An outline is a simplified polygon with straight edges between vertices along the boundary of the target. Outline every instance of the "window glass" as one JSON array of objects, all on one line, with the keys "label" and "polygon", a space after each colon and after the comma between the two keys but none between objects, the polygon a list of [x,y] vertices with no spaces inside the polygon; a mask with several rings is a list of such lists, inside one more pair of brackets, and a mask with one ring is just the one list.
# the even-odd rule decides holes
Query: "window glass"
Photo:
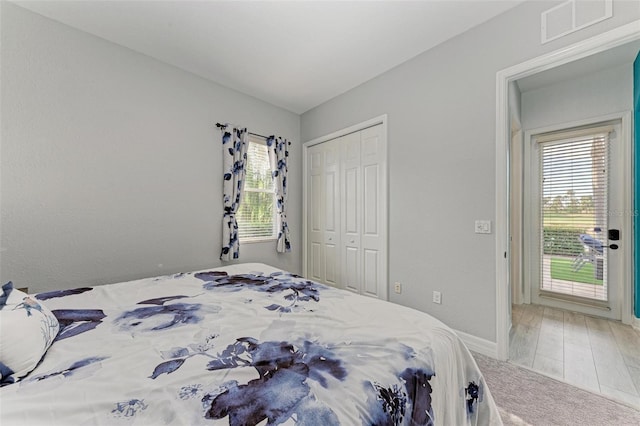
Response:
[{"label": "window glass", "polygon": [[237,216],[240,239],[246,240],[257,239],[270,239],[275,238],[275,190],[271,172],[266,143],[265,139],[250,136],[248,148],[244,191],[243,198]]}]

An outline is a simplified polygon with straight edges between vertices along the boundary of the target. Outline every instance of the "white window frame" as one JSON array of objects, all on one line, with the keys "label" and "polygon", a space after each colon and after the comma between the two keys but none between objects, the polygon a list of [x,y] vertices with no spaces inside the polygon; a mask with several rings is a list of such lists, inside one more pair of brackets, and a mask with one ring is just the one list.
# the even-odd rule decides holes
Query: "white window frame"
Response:
[{"label": "white window frame", "polygon": [[[273,205],[274,205],[272,222],[273,224],[271,236],[243,236],[239,237],[240,242],[245,243],[256,243],[273,241],[277,241],[277,219],[276,196],[276,192],[275,183],[272,190],[253,188],[247,188],[246,185],[247,180],[245,178],[245,186],[243,192],[243,198],[240,207],[241,209],[244,202],[244,195],[248,192],[267,193],[271,193],[273,197]],[[266,139],[255,135],[249,134],[249,148],[252,143],[266,146]],[[249,149],[247,152],[247,162],[249,158]],[[239,232],[241,226],[239,222]]]}]

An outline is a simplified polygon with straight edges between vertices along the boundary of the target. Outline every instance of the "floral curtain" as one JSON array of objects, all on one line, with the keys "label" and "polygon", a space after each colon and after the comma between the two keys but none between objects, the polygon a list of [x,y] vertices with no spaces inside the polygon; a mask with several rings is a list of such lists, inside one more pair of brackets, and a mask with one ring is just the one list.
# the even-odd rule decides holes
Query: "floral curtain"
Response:
[{"label": "floral curtain", "polygon": [[287,207],[287,171],[288,173],[287,162],[289,153],[287,148],[291,143],[280,137],[270,136],[267,140],[267,144],[272,174],[276,188],[277,210],[277,227],[278,231],[277,244],[277,252],[283,253],[291,251],[291,247],[286,215]]},{"label": "floral curtain", "polygon": [[223,215],[221,260],[239,259],[239,251],[238,226],[236,219],[244,188],[245,166],[247,157],[248,139],[248,133],[246,128],[234,127],[226,124],[221,126],[223,155],[223,202],[224,210]]}]

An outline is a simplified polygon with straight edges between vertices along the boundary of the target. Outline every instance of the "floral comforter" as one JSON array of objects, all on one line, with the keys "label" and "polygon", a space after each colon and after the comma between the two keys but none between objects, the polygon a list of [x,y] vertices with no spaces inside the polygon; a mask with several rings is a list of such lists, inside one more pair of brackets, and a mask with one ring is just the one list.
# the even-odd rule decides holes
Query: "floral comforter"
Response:
[{"label": "floral comforter", "polygon": [[61,330],[39,366],[21,381],[0,389],[0,425],[175,425],[219,424],[242,425],[266,424],[331,425],[452,425],[501,424],[496,406],[472,356],[452,330],[431,316],[405,307],[331,288],[261,264],[241,264],[205,271],[172,275],[108,285],[37,294],[36,298],[55,313]]}]

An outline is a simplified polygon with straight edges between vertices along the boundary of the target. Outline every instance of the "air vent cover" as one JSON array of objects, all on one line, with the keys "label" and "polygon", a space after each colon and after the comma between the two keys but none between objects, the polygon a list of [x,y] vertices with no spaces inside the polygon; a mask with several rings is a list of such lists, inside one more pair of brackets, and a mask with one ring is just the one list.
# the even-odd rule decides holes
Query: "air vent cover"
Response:
[{"label": "air vent cover", "polygon": [[541,15],[541,40],[542,44],[566,35],[609,18],[613,16],[613,9],[612,0],[568,0],[548,10],[544,11]]}]

